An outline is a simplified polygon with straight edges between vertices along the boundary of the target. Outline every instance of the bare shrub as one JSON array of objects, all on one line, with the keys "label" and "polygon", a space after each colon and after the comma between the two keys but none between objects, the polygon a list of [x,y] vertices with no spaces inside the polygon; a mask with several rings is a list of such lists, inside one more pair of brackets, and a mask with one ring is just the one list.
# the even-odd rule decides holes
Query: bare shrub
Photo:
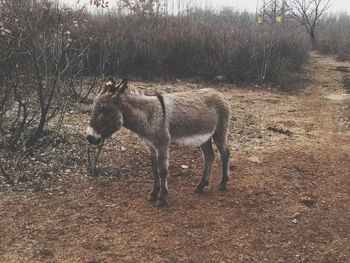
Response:
[{"label": "bare shrub", "polygon": [[25,171],[25,160],[31,163],[31,150],[44,150],[38,146],[48,146],[54,144],[56,140],[47,138],[57,136],[67,110],[74,102],[86,102],[98,84],[97,80],[106,75],[139,77],[144,78],[197,78],[209,80],[219,79],[234,82],[244,81],[253,82],[278,81],[291,72],[298,70],[305,60],[309,49],[308,35],[299,29],[292,20],[287,20],[280,24],[257,24],[253,14],[226,9],[219,12],[197,9],[188,9],[178,14],[167,14],[160,1],[144,1],[145,6],[135,6],[136,1],[123,1],[128,12],[105,12],[101,14],[89,14],[84,11],[62,8],[50,0],[3,0],[0,12],[0,150],[1,157],[0,170],[9,184],[15,184],[17,175]]},{"label": "bare shrub", "polygon": [[12,1],[3,0],[0,12],[0,44],[1,48],[0,73],[1,106],[0,111],[0,131],[1,135],[0,154],[6,154],[8,163],[1,166],[1,171],[10,170],[5,174],[16,174],[15,170],[23,158],[41,139],[42,135],[58,131],[63,120],[69,94],[68,83],[76,78],[83,69],[83,56],[90,42],[87,37],[83,36],[81,29],[84,25],[84,13],[78,12],[68,9],[60,9],[57,4],[47,0],[37,1],[28,1],[24,0]]},{"label": "bare shrub", "polygon": [[346,12],[341,14],[332,14],[325,16],[322,20],[320,24],[320,28],[318,34],[318,49],[324,53],[335,54],[341,60],[345,60],[350,59],[350,16]]},{"label": "bare shrub", "polygon": [[214,76],[223,75],[230,81],[273,81],[290,72],[298,69],[304,62],[309,45],[307,35],[297,28],[292,20],[282,25],[258,25],[253,15],[249,13],[242,13],[227,9],[218,13],[207,10],[188,10],[186,14],[174,15],[140,17],[136,15],[123,15],[111,13],[105,16],[97,15],[89,17],[88,28],[89,34],[94,36],[95,41],[89,49],[86,67],[88,74],[117,75],[132,75],[144,78],[165,77],[197,77],[213,79]]},{"label": "bare shrub", "polygon": [[17,128],[10,138],[10,146],[14,148],[28,126],[35,125],[33,130],[25,140],[26,149],[32,147],[40,137],[47,122],[59,113],[65,99],[64,93],[68,78],[72,78],[82,70],[81,58],[87,47],[87,43],[82,43],[82,39],[78,33],[79,17],[70,10],[62,10],[49,1],[5,1],[2,15],[6,19],[3,23],[3,29],[7,34],[8,43],[12,42],[7,52],[11,54],[2,62],[7,65],[8,73],[4,78],[6,83],[5,88],[7,96],[5,100],[13,106],[13,101],[17,102],[17,115],[14,119],[15,123],[9,126]]}]

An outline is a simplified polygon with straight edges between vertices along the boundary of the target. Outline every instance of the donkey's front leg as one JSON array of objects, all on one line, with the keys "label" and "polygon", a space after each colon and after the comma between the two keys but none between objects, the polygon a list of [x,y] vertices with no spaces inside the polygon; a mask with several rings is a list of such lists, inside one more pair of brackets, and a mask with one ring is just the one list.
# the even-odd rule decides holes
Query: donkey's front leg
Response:
[{"label": "donkey's front leg", "polygon": [[166,147],[158,149],[158,165],[160,181],[160,193],[158,199],[156,203],[156,206],[167,206],[168,204],[167,198],[168,192],[167,182],[168,170],[168,164],[169,148]]},{"label": "donkey's front leg", "polygon": [[150,193],[148,197],[148,200],[151,201],[156,201],[160,190],[160,179],[159,175],[158,156],[157,151],[152,147],[150,147],[150,157],[153,175],[154,177],[154,184],[153,189]]}]

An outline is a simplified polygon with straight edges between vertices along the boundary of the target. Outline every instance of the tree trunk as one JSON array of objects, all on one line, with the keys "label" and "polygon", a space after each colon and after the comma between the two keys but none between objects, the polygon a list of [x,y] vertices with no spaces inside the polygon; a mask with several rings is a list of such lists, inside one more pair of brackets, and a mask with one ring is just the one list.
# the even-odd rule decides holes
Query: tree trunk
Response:
[{"label": "tree trunk", "polygon": [[33,146],[37,140],[41,137],[43,129],[45,125],[46,119],[47,111],[45,111],[41,113],[39,124],[36,130],[32,133],[28,139],[27,141],[26,139],[25,145],[26,149],[27,149]]},{"label": "tree trunk", "polygon": [[317,45],[316,41],[315,32],[314,28],[311,28],[309,34],[311,39],[312,45],[312,50],[316,50]]}]

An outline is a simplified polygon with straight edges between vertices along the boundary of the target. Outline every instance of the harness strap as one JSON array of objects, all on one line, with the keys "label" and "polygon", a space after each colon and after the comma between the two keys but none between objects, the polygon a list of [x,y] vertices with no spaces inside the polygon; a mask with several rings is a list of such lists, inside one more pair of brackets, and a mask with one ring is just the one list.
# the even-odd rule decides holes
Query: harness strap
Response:
[{"label": "harness strap", "polygon": [[164,118],[165,118],[166,113],[165,109],[165,105],[163,96],[162,95],[158,93],[159,94],[156,94],[157,97],[161,105]]}]

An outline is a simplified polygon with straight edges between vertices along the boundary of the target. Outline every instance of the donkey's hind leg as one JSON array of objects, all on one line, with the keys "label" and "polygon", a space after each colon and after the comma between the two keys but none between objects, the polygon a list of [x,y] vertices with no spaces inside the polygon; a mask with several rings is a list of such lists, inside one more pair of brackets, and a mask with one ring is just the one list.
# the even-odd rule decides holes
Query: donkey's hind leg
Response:
[{"label": "donkey's hind leg", "polygon": [[156,150],[151,147],[150,148],[150,155],[152,170],[154,178],[154,184],[153,189],[150,193],[148,197],[148,200],[151,201],[156,201],[160,190],[160,179],[159,175],[158,158]]},{"label": "donkey's hind leg", "polygon": [[167,198],[168,192],[167,180],[168,172],[168,162],[169,150],[168,146],[161,148],[157,150],[158,154],[158,165],[160,181],[160,186],[159,195],[156,204],[156,206],[167,206],[168,204]]},{"label": "donkey's hind leg", "polygon": [[225,191],[227,190],[226,186],[227,182],[229,179],[229,166],[230,152],[228,144],[228,136],[227,131],[225,134],[221,135],[215,134],[213,135],[213,139],[220,153],[221,158],[222,162],[222,177],[219,188],[220,191]]},{"label": "donkey's hind leg", "polygon": [[212,147],[212,139],[210,138],[209,140],[200,146],[200,147],[202,154],[204,163],[204,167],[203,171],[202,178],[199,184],[196,186],[195,193],[202,193],[204,188],[204,187],[209,185],[209,177],[211,173],[212,164],[215,156]]}]

